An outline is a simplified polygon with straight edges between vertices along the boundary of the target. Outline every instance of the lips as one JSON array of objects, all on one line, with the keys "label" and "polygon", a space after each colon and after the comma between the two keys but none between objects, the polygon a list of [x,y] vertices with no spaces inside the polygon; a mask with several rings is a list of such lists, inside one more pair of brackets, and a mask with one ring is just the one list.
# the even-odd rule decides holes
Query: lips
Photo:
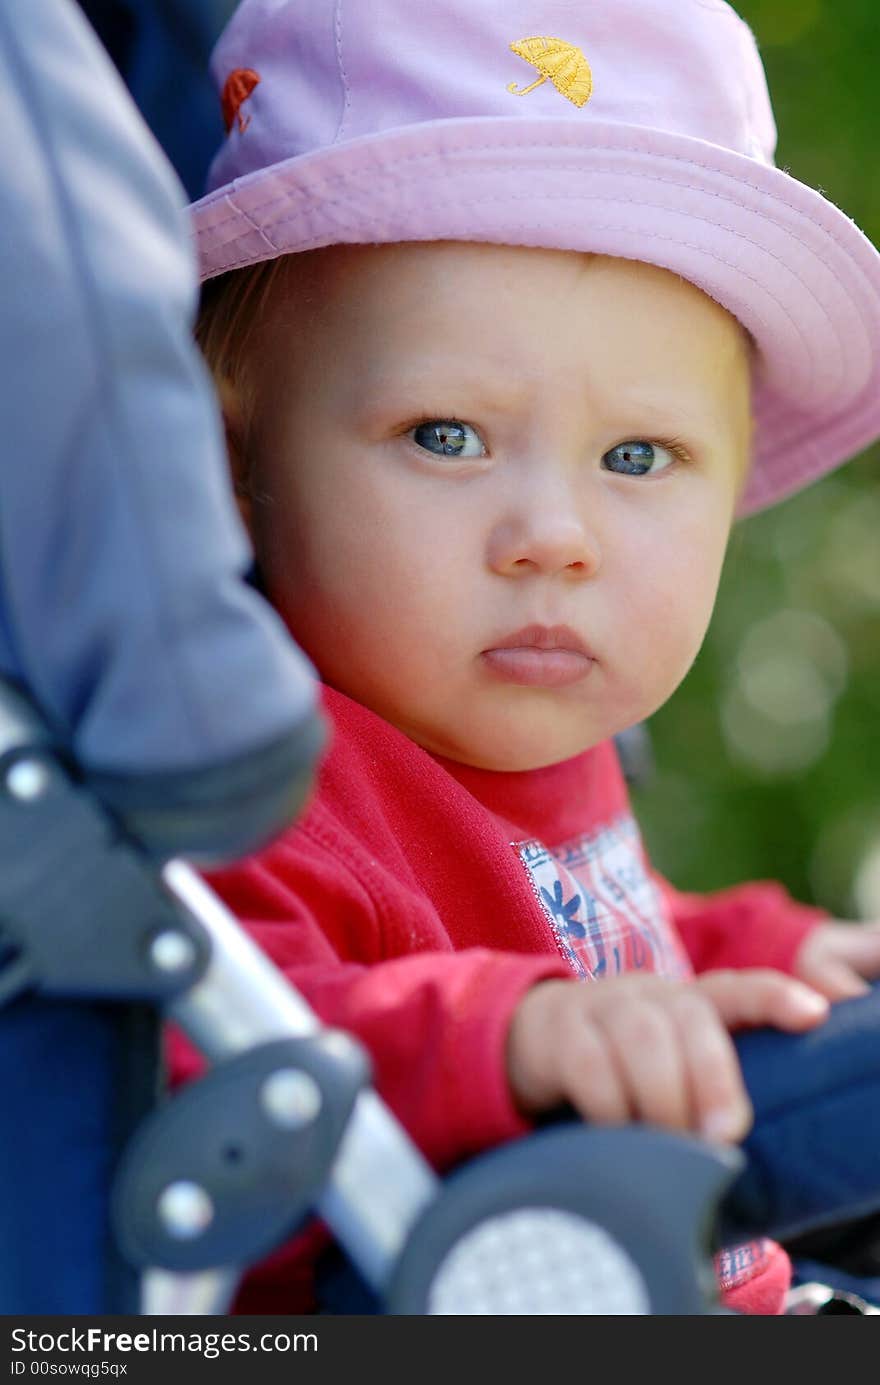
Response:
[{"label": "lips", "polygon": [[496,640],[481,653],[481,658],[490,673],[501,680],[526,686],[559,687],[570,685],[586,677],[594,665],[595,659],[577,632],[565,625],[545,626],[535,624],[528,626]]}]

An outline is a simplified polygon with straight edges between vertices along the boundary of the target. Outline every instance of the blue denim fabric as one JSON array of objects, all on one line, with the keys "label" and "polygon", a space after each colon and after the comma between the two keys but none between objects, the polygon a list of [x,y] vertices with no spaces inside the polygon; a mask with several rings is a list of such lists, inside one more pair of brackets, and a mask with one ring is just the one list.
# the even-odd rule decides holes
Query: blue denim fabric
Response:
[{"label": "blue denim fabric", "polygon": [[114,1262],[108,1218],[108,1192],[122,1128],[119,1078],[121,1009],[23,998],[4,1009],[0,1026],[0,1081],[4,1134],[0,1142],[0,1186],[4,1190],[0,1226],[0,1314],[96,1314],[139,1311],[130,1273]]},{"label": "blue denim fabric", "polygon": [[875,985],[867,996],[835,1004],[826,1023],[811,1032],[795,1036],[768,1029],[740,1034],[736,1045],[755,1111],[755,1124],[743,1147],[749,1163],[725,1202],[726,1217],[745,1228],[783,1239],[867,1215],[880,1209],[880,986]]},{"label": "blue denim fabric", "polygon": [[862,1276],[847,1272],[838,1266],[822,1261],[794,1258],[793,1263],[792,1287],[815,1282],[823,1284],[837,1291],[858,1296],[874,1307],[880,1307],[880,1276]]}]

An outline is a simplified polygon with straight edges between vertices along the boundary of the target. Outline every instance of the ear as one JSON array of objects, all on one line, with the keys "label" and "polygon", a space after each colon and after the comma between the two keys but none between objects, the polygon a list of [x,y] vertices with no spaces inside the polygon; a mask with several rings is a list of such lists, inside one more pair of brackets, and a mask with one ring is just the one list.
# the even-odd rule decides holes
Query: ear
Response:
[{"label": "ear", "polygon": [[237,507],[248,532],[252,537],[253,503],[253,494],[251,482],[251,469],[245,454],[245,434],[244,411],[240,390],[230,379],[225,378],[216,385],[222,413],[229,466]]}]

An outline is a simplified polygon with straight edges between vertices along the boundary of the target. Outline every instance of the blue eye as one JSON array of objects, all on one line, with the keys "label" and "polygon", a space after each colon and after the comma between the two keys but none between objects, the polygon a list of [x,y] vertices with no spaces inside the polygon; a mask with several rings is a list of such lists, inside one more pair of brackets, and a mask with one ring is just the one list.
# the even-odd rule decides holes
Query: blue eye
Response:
[{"label": "blue eye", "polygon": [[424,422],[411,429],[409,435],[416,445],[435,455],[457,458],[467,458],[485,456],[485,448],[481,438],[470,425],[453,420],[433,419]]},{"label": "blue eye", "polygon": [[620,475],[639,476],[664,470],[677,460],[674,453],[659,444],[640,440],[632,440],[619,444],[604,454],[602,458],[603,468]]}]

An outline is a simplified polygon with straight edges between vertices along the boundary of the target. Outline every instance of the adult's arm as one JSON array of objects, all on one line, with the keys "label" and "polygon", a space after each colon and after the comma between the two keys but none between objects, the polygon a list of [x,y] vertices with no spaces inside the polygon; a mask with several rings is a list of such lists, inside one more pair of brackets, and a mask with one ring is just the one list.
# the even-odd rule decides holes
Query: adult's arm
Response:
[{"label": "adult's arm", "polygon": [[[28,0],[27,4],[0,7],[0,112],[8,151],[0,178],[0,346],[4,460],[0,473],[0,672],[24,685],[105,797],[158,832],[162,813],[177,816],[183,838],[167,844],[183,851],[202,835],[218,847],[246,849],[267,836],[265,820],[248,825],[284,780],[312,761],[319,740],[312,672],[269,606],[242,579],[251,555],[231,497],[218,406],[190,333],[198,288],[182,188],[87,22],[71,0]],[[190,814],[190,839],[183,832],[182,810]]]}]

